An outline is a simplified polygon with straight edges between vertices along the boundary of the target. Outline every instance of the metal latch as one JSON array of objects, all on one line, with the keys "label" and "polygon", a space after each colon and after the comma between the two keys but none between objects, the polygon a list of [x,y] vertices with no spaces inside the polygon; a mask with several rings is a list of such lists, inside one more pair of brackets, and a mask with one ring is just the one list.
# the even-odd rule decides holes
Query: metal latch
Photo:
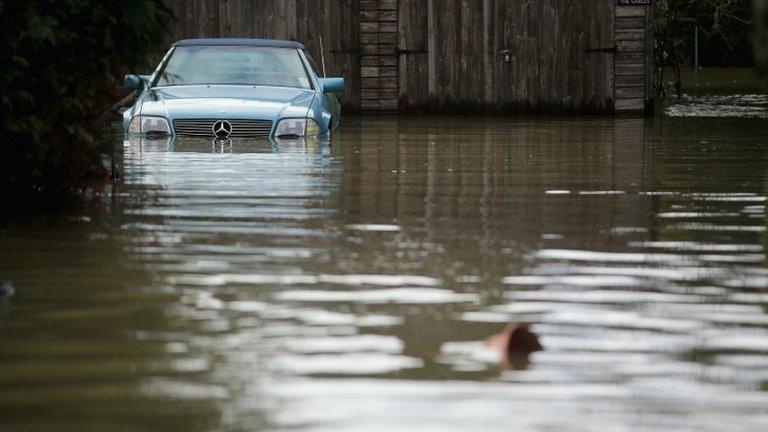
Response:
[{"label": "metal latch", "polygon": [[508,49],[504,49],[499,52],[499,54],[503,57],[503,61],[506,63],[510,63],[511,62],[512,54],[510,50]]}]

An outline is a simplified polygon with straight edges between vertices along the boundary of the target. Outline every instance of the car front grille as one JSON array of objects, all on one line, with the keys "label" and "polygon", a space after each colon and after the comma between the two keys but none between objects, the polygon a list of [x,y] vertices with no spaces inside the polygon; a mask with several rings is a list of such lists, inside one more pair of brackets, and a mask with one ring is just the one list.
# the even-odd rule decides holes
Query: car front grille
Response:
[{"label": "car front grille", "polygon": [[[220,120],[212,119],[180,119],[172,121],[176,136],[183,136],[214,137],[213,124]],[[269,137],[272,127],[272,121],[268,120],[226,120],[232,125],[231,138],[246,137]]]}]

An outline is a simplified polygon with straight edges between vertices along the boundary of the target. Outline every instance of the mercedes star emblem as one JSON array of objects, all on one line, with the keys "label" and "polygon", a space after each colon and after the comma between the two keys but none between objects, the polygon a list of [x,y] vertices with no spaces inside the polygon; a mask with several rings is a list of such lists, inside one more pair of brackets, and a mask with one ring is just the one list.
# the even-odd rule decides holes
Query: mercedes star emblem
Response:
[{"label": "mercedes star emblem", "polygon": [[221,121],[216,121],[213,125],[212,130],[215,137],[220,138],[225,138],[229,137],[232,132],[232,125],[228,121],[224,120],[219,120]]}]

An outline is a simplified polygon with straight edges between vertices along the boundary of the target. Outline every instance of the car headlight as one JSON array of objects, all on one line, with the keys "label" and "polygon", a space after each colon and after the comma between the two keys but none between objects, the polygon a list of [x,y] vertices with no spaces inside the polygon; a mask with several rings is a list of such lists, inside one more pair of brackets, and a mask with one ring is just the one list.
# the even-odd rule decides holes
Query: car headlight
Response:
[{"label": "car headlight", "polygon": [[282,119],[278,124],[275,134],[276,137],[293,137],[316,136],[319,132],[319,126],[316,121],[310,118],[290,118],[288,119]]},{"label": "car headlight", "polygon": [[129,125],[129,133],[134,134],[170,134],[170,129],[168,121],[162,117],[155,116],[135,115]]}]

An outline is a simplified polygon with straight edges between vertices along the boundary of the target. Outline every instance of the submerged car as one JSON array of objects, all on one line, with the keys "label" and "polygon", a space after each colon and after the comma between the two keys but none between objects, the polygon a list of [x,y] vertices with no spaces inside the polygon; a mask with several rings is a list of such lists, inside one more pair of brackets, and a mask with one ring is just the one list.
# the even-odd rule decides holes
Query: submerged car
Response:
[{"label": "submerged car", "polygon": [[336,94],[345,90],[344,78],[327,78],[319,76],[314,62],[300,43],[282,40],[258,39],[221,39],[187,39],[174,43],[152,75],[125,75],[124,84],[125,88],[141,91],[135,104],[123,113],[123,126],[125,134],[135,136],[188,136],[216,138],[258,137],[263,138],[325,137],[339,125],[341,106]]}]

